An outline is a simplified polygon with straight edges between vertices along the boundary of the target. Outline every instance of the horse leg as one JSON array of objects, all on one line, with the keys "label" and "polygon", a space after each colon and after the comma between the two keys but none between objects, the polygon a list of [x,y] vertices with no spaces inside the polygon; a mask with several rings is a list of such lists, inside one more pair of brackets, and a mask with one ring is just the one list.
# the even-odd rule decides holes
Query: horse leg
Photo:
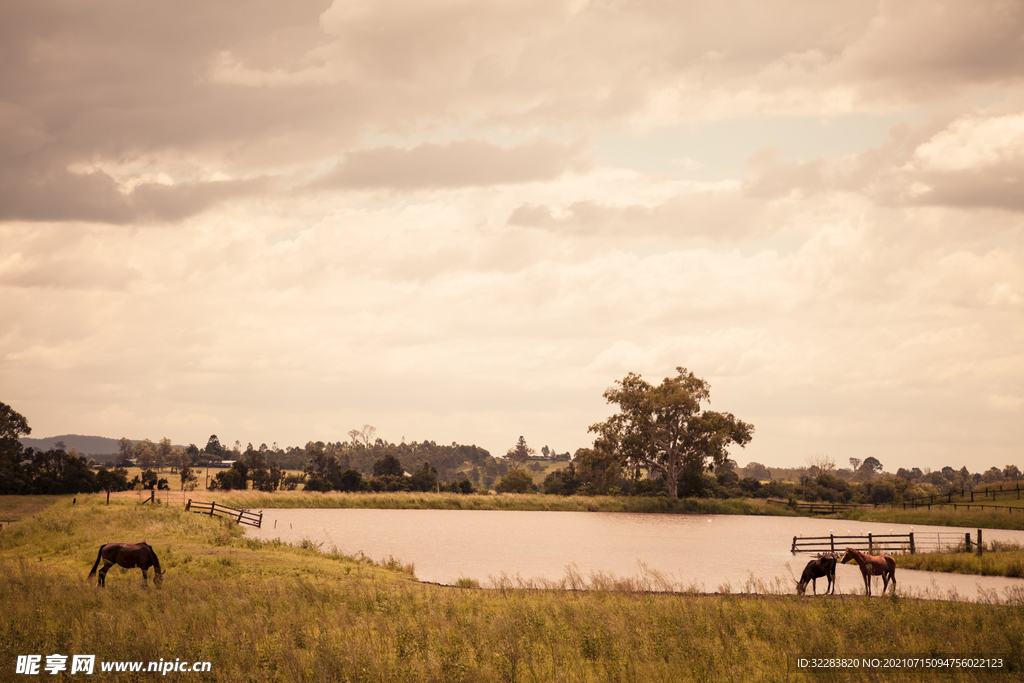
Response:
[{"label": "horse leg", "polygon": [[869,597],[871,596],[871,586],[870,582],[871,578],[870,574],[866,571],[864,571],[863,576],[865,584],[866,596]]},{"label": "horse leg", "polygon": [[104,563],[98,574],[98,587],[105,587],[105,577],[108,571],[114,564],[104,559]]},{"label": "horse leg", "polygon": [[812,579],[812,586],[815,597],[816,595],[816,579],[817,577],[813,578]]},{"label": "horse leg", "polygon": [[147,568],[141,568],[144,587],[148,587],[148,578],[147,574],[148,570]]}]

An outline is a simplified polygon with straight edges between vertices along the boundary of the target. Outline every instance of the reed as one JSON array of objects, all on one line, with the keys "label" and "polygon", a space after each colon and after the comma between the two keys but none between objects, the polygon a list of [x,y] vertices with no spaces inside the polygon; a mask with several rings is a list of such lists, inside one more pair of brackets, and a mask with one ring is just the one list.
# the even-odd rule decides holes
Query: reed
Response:
[{"label": "reed", "polygon": [[[158,660],[211,661],[212,674],[197,680],[238,681],[664,681],[789,681],[788,662],[795,655],[821,656],[939,654],[1003,655],[1019,666],[1024,660],[1024,613],[1019,604],[966,603],[886,597],[797,598],[789,586],[718,586],[718,596],[690,592],[660,593],[667,580],[654,574],[633,582],[571,569],[559,585],[543,586],[508,578],[492,581],[488,590],[469,590],[418,583],[405,571],[394,571],[359,557],[347,557],[310,543],[303,547],[246,539],[232,522],[182,512],[181,508],[123,503],[106,506],[79,500],[77,507],[61,502],[0,534],[0,610],[0,678],[12,678],[15,657],[25,654],[95,654],[101,660]],[[109,572],[106,590],[94,589],[85,578],[101,542],[146,540],[154,546],[166,571],[162,590],[142,588],[138,570]],[[917,672],[847,671],[816,676],[823,680],[923,680]],[[944,674],[944,680],[1019,680],[1020,667],[1014,671]]]}]

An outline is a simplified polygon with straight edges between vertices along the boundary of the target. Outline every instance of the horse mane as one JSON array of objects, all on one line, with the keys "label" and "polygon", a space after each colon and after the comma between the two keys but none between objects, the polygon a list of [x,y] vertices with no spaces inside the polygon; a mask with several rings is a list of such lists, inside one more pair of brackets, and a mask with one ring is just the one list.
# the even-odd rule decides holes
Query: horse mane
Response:
[{"label": "horse mane", "polygon": [[159,561],[154,549],[145,541],[143,541],[138,545],[144,546],[148,549],[150,554],[152,558],[153,564],[157,572],[162,572]]}]

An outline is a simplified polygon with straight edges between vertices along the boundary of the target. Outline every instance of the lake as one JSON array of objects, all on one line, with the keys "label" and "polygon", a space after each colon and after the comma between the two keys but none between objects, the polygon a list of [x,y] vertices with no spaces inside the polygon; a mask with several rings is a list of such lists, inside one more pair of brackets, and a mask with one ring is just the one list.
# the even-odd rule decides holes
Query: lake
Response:
[{"label": "lake", "polygon": [[[246,528],[246,536],[296,544],[306,539],[351,556],[361,554],[375,561],[390,558],[414,566],[418,580],[453,585],[461,576],[477,580],[482,586],[558,582],[570,571],[583,576],[643,577],[645,568],[666,578],[675,589],[705,592],[790,591],[810,556],[790,554],[793,536],[861,535],[915,532],[915,539],[926,539],[929,534],[963,534],[971,529],[915,526],[807,518],[725,515],[686,515],[576,512],[339,509],[265,509],[262,529]],[[1024,594],[1024,579],[943,574],[900,569],[896,575],[901,595],[962,600],[1020,599]],[[864,592],[859,570],[853,563],[837,567],[837,593]],[[983,539],[1024,543],[1023,531],[983,530]],[[822,593],[828,581],[820,580],[817,589]]]}]

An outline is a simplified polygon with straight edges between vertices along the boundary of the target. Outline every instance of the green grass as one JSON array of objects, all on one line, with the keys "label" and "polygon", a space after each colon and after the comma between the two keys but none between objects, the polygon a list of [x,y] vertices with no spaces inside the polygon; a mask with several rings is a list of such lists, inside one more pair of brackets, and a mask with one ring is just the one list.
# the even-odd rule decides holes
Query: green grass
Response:
[{"label": "green grass", "polygon": [[1024,513],[1019,512],[1009,513],[1004,510],[967,510],[962,507],[958,510],[948,507],[934,507],[930,510],[923,508],[915,510],[881,507],[873,509],[857,509],[826,517],[861,521],[915,525],[926,525],[960,527],[975,529],[980,528],[1024,530]]},{"label": "green grass", "polygon": [[951,573],[1020,578],[1024,577],[1024,548],[1016,544],[1004,544],[995,542],[988,544],[981,556],[975,552],[922,553],[902,555],[895,558],[898,566],[910,569]]},{"label": "green grass", "polygon": [[[212,662],[213,673],[194,680],[262,681],[789,681],[788,660],[795,655],[828,656],[907,654],[1008,655],[1018,667],[1024,659],[1024,609],[1016,605],[924,601],[893,597],[800,598],[761,585],[719,595],[657,594],[646,585],[571,574],[560,585],[526,589],[505,581],[490,590],[473,589],[475,580],[464,577],[461,588],[420,584],[402,567],[381,557],[385,566],[328,552],[313,542],[297,547],[246,539],[232,522],[184,512],[179,506],[152,506],[79,497],[77,506],[65,499],[0,533],[0,680],[12,680],[15,658],[23,654],[96,654],[99,660],[157,661],[162,658]],[[144,540],[154,546],[166,571],[162,589],[142,588],[139,571],[111,570],[105,590],[93,587],[86,577],[101,542]],[[816,680],[925,680],[918,674],[865,672],[817,675]],[[1020,680],[1020,668],[1012,673],[944,673],[942,680]],[[153,680],[151,675],[116,674],[115,681]]]}]

